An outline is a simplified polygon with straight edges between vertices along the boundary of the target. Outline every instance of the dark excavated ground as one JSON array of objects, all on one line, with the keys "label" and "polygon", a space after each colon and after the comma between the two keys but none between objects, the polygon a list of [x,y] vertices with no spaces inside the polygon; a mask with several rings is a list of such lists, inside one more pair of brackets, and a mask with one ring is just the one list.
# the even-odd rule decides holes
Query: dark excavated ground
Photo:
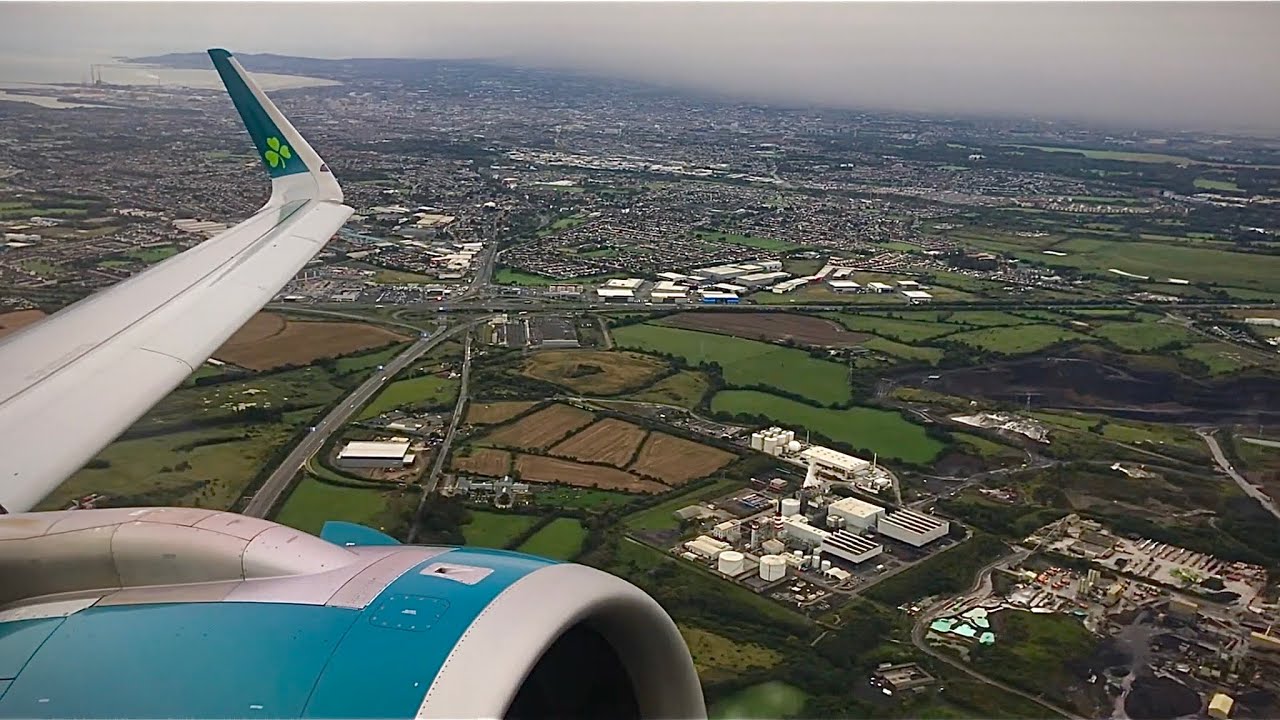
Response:
[{"label": "dark excavated ground", "polygon": [[1125,711],[1132,720],[1167,720],[1197,713],[1201,707],[1201,699],[1197,693],[1184,685],[1169,678],[1149,676],[1142,676],[1137,679],[1125,701]]},{"label": "dark excavated ground", "polygon": [[[1037,406],[1087,410],[1140,420],[1186,423],[1250,422],[1280,421],[1280,407],[1274,399],[1280,396],[1280,377],[1259,371],[1249,371],[1221,379],[1199,379],[1172,371],[1135,367],[1122,356],[1105,355],[1100,358],[1082,357],[1031,358],[947,371],[926,386],[939,392],[966,397],[981,397],[996,401],[1022,403],[1031,392]],[[924,379],[907,376],[906,383]]]}]

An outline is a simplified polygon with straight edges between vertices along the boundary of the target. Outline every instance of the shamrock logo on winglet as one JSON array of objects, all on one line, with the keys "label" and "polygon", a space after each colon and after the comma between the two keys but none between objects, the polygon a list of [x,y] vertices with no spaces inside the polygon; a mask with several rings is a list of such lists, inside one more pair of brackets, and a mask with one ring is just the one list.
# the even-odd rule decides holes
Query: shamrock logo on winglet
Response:
[{"label": "shamrock logo on winglet", "polygon": [[284,165],[285,161],[292,157],[292,152],[288,145],[283,143],[275,136],[267,138],[266,142],[269,148],[265,153],[264,156],[270,167],[274,168]]}]

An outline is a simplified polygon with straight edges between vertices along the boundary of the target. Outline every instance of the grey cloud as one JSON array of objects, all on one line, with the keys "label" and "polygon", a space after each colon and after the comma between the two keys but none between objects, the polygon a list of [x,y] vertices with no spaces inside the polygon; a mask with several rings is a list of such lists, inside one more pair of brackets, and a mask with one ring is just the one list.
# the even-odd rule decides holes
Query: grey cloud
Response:
[{"label": "grey cloud", "polygon": [[1019,114],[1151,125],[1280,131],[1280,42],[1280,4],[1260,3],[435,3],[217,4],[174,2],[128,4],[0,3],[0,44],[6,54],[55,52],[60,48],[82,47],[107,54],[155,53],[223,46],[242,52],[270,52],[328,57],[492,57],[522,63],[571,68],[779,102],[940,112]]}]

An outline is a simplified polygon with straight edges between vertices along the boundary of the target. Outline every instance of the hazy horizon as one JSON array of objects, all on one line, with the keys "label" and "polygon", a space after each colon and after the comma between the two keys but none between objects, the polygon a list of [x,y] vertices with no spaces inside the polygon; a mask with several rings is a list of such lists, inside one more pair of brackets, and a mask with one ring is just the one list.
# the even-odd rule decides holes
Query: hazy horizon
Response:
[{"label": "hazy horizon", "polygon": [[[323,57],[485,58],[524,65],[578,70],[757,101],[857,109],[969,115],[1008,115],[1106,123],[1119,126],[1280,133],[1280,96],[1275,70],[1280,67],[1280,5],[1224,3],[377,3],[182,3],[0,3],[0,39],[12,76],[14,59],[65,56],[133,56],[194,51],[218,45],[239,52]],[[6,59],[0,56],[0,78],[6,77]]]}]

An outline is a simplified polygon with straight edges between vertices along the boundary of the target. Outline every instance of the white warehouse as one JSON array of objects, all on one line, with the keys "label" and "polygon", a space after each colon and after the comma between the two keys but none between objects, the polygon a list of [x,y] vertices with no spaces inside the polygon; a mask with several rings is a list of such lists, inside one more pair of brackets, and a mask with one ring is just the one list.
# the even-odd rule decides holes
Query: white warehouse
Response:
[{"label": "white warehouse", "polygon": [[815,445],[807,448],[799,454],[800,458],[815,465],[820,479],[831,481],[849,481],[866,473],[871,468],[871,462],[829,448]]},{"label": "white warehouse", "polygon": [[783,519],[783,528],[786,536],[798,542],[817,545],[831,534],[826,531],[809,525],[804,516],[797,514]]},{"label": "white warehouse", "polygon": [[703,558],[714,559],[718,557],[720,553],[732,549],[730,544],[705,535],[701,535],[696,539],[685,543],[685,549]]},{"label": "white warehouse", "polygon": [[859,564],[878,556],[883,552],[883,546],[866,538],[845,530],[839,530],[823,540],[819,548],[819,552],[839,558],[854,564]]},{"label": "white warehouse", "polygon": [[876,530],[881,534],[917,547],[921,547],[942,537],[949,532],[949,523],[936,517],[905,509],[893,512],[879,518]]},{"label": "white warehouse", "polygon": [[828,518],[833,516],[842,518],[847,526],[863,529],[873,528],[885,514],[885,508],[853,497],[846,497],[838,500],[827,506]]},{"label": "white warehouse", "polygon": [[396,438],[389,441],[352,441],[347,443],[337,456],[338,465],[351,468],[395,468],[411,465],[416,457],[409,452],[410,442],[407,438]]}]

